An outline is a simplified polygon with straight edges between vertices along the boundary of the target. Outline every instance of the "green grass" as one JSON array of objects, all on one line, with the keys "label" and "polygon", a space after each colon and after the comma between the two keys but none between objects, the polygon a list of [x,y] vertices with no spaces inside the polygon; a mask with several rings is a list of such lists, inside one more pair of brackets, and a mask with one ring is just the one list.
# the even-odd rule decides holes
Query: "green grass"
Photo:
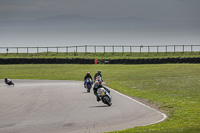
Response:
[{"label": "green grass", "polygon": [[170,57],[173,58],[178,57],[182,58],[191,57],[200,57],[200,52],[175,52],[177,53],[170,52],[164,53],[166,52],[162,52],[156,53],[158,52],[144,53],[132,53],[128,52],[122,53],[95,53],[60,53],[50,52],[48,53],[28,53],[30,54],[22,53],[24,54],[20,53],[21,54],[12,53],[6,54],[0,53],[0,58],[90,58],[95,59],[93,58],[102,59],[122,59],[126,58],[129,59],[146,58],[166,58]]},{"label": "green grass", "polygon": [[196,133],[200,131],[200,68],[200,64],[173,64],[151,65],[70,65],[66,64],[42,65],[30,65],[0,65],[0,78],[4,78],[6,76],[12,79],[44,79],[67,80],[82,80],[86,72],[90,71],[93,76],[99,69],[102,70],[103,77],[106,82],[106,85],[116,90],[132,97],[135,97],[143,99],[148,102],[157,106],[158,109],[168,115],[168,119],[160,123],[155,124],[147,126],[137,127],[120,131],[116,131],[113,133],[137,133],[141,132],[146,133],[180,133]]}]

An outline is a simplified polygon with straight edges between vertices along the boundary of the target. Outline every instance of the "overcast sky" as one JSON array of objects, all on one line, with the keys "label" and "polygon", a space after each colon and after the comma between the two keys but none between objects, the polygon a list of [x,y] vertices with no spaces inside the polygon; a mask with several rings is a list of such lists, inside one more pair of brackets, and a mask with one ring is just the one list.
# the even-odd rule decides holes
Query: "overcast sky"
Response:
[{"label": "overcast sky", "polygon": [[39,18],[54,16],[61,15],[77,15],[90,17],[105,18],[128,17],[137,17],[155,19],[174,20],[200,20],[200,0],[0,0],[0,21],[5,20],[33,20]]}]

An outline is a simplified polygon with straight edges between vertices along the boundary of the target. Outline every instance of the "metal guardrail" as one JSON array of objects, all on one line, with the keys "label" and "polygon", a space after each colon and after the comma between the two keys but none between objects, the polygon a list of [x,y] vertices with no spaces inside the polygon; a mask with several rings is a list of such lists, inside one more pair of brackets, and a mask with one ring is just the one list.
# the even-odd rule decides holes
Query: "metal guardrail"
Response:
[{"label": "metal guardrail", "polygon": [[138,53],[147,52],[147,53],[154,52],[184,52],[200,52],[200,45],[166,45],[148,46],[142,46],[144,45],[136,46],[128,46],[110,45],[83,45],[81,46],[70,46],[52,47],[0,47],[0,53],[23,53],[38,53],[45,52],[48,54],[49,52],[53,52],[60,53],[60,52],[65,53],[73,52],[75,53],[80,52],[89,53],[97,53],[102,52],[100,53],[113,52],[111,53],[119,52],[123,52],[121,53],[127,52],[131,52],[129,53],[136,52],[140,52]]}]

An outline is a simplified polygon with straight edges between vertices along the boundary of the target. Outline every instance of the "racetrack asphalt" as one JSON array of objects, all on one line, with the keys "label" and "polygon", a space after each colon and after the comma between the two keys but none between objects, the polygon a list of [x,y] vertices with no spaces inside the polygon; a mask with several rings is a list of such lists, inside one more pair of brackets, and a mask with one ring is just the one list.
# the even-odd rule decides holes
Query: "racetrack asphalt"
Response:
[{"label": "racetrack asphalt", "polygon": [[128,128],[132,128],[136,126],[140,126],[147,125],[155,123],[162,121],[166,119],[166,115],[158,111],[138,102],[111,89],[112,102],[112,106],[109,107],[101,102],[97,102],[92,89],[91,93],[87,93],[85,88],[83,86],[83,82],[79,81],[51,80],[20,80],[14,79],[15,86],[9,86],[4,84],[3,80],[0,80],[0,133],[99,133],[118,130],[122,130]]}]

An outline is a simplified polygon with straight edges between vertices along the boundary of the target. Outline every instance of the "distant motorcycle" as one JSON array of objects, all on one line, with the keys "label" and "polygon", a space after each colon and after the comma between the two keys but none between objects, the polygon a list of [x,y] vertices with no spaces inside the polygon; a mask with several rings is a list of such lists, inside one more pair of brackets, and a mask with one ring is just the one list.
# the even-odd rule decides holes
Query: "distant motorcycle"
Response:
[{"label": "distant motorcycle", "polygon": [[103,103],[108,105],[109,106],[113,105],[112,104],[111,99],[112,99],[110,94],[102,87],[100,88],[98,88],[97,93],[98,96]]},{"label": "distant motorcycle", "polygon": [[90,91],[92,87],[93,82],[91,78],[87,78],[85,81],[85,85],[88,93],[89,91],[90,93]]},{"label": "distant motorcycle", "polygon": [[11,79],[5,78],[5,83],[9,85],[14,85],[14,84]]}]

